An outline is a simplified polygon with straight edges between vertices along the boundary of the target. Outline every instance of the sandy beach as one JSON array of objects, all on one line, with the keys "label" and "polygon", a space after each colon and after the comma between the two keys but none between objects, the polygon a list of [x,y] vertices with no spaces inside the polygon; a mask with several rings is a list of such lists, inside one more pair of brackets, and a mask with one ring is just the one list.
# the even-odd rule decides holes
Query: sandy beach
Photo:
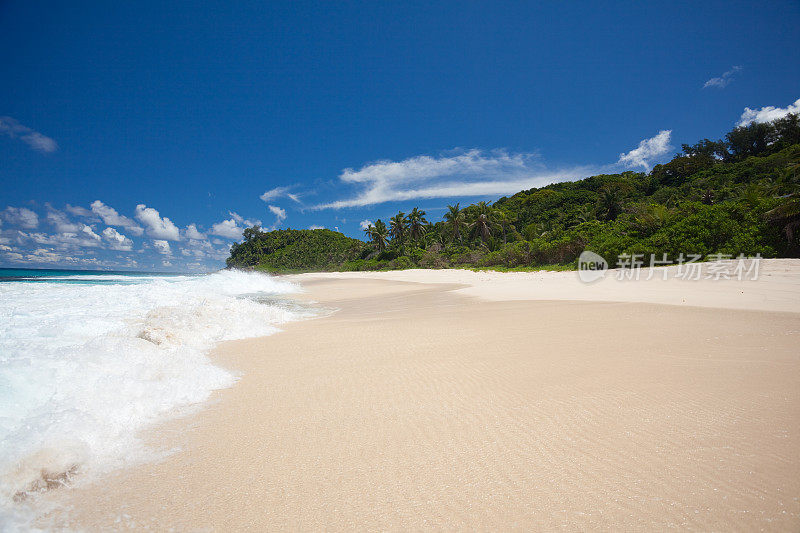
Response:
[{"label": "sandy beach", "polygon": [[174,451],[165,458],[58,492],[67,512],[48,517],[70,527],[99,530],[147,527],[182,531],[281,530],[662,530],[666,529],[798,531],[800,517],[800,260],[765,261],[758,281],[710,280],[606,280],[589,286],[578,281],[575,272],[509,273],[416,270],[399,272],[310,274],[288,277],[305,289],[297,298],[333,311],[324,317],[291,323],[270,337],[223,343],[214,353],[215,362],[242,375],[236,386],[218,391],[205,409],[150,432],[148,442],[157,449]]}]

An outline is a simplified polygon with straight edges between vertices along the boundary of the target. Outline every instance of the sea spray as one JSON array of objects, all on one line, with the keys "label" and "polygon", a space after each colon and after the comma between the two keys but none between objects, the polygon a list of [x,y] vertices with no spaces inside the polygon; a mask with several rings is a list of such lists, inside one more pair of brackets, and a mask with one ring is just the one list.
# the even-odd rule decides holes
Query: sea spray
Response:
[{"label": "sea spray", "polygon": [[237,271],[223,271],[203,276],[114,276],[98,274],[68,275],[34,283],[0,283],[0,523],[19,520],[18,503],[31,495],[69,482],[72,477],[119,467],[144,455],[136,434],[143,428],[176,413],[178,409],[205,401],[213,390],[230,386],[237,379],[231,372],[213,365],[207,356],[208,349],[219,341],[268,335],[276,331],[276,325],[298,318],[301,312],[266,297],[297,291],[297,287],[263,274]]}]

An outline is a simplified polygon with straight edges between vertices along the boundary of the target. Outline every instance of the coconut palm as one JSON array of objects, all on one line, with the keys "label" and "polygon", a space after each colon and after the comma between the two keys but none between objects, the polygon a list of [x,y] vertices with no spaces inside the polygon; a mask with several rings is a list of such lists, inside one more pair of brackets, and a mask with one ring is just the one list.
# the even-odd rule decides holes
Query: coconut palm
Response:
[{"label": "coconut palm", "polygon": [[795,239],[794,237],[795,231],[800,225],[800,193],[794,193],[783,197],[784,202],[765,214],[767,221],[774,224],[783,226],[783,231],[787,239],[790,248],[795,249]]},{"label": "coconut palm", "polygon": [[494,213],[494,220],[497,225],[501,230],[503,235],[503,243],[506,244],[507,242],[507,233],[509,230],[514,228],[514,222],[516,221],[516,217],[506,211],[501,209],[497,209]]},{"label": "coconut palm", "polygon": [[388,240],[389,234],[388,230],[385,224],[381,219],[377,219],[375,222],[372,233],[371,234],[371,238],[378,248],[380,252],[384,251],[388,244]]},{"label": "coconut palm", "polygon": [[366,236],[368,241],[374,241],[374,234],[375,228],[373,224],[369,223],[363,230]]},{"label": "coconut palm", "polygon": [[462,231],[467,225],[464,213],[460,208],[460,204],[456,203],[455,205],[449,205],[448,210],[443,217],[448,228],[453,241],[457,240],[461,243],[462,239]]},{"label": "coconut palm", "polygon": [[398,212],[398,214],[390,218],[389,231],[392,238],[402,245],[405,239],[408,229],[406,215],[402,212]]},{"label": "coconut palm", "polygon": [[494,224],[492,214],[493,216],[492,209],[486,202],[482,201],[477,204],[478,213],[474,221],[469,226],[480,238],[484,244],[491,236],[492,228]]},{"label": "coconut palm", "polygon": [[417,241],[425,234],[428,222],[425,218],[426,212],[414,207],[407,217],[408,223],[409,234],[412,240]]}]

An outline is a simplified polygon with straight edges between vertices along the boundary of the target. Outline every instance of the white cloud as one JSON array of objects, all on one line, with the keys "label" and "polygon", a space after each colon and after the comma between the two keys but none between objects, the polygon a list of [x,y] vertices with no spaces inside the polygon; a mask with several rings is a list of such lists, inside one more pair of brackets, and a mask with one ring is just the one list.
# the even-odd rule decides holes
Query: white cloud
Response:
[{"label": "white cloud", "polygon": [[68,232],[53,234],[52,235],[41,233],[29,233],[19,232],[17,236],[18,242],[22,242],[31,241],[39,245],[52,246],[63,249],[95,248],[100,246],[100,237],[88,226],[82,225],[81,229],[75,232]]},{"label": "white cloud", "polygon": [[196,240],[202,240],[206,238],[206,236],[198,230],[195,224],[189,224],[186,229],[184,233],[185,237],[189,239]]},{"label": "white cloud", "polygon": [[133,241],[123,234],[119,233],[115,228],[107,227],[102,233],[103,237],[110,243],[112,249],[120,251],[128,251],[132,249]]},{"label": "white cloud", "polygon": [[83,225],[81,229],[81,232],[88,237],[99,242],[100,241],[102,240],[100,236],[95,233],[91,227],[87,225]]},{"label": "white cloud", "polygon": [[58,148],[57,143],[52,139],[20,123],[15,118],[7,117],[0,117],[0,134],[3,134],[13,139],[18,139],[26,143],[33,149],[41,152],[48,153],[55,152]]},{"label": "white cloud", "polygon": [[220,222],[212,225],[210,232],[212,234],[236,240],[241,239],[244,228],[258,225],[261,226],[261,220],[251,220],[245,219],[237,213],[233,212],[229,212],[231,219]]},{"label": "white cloud", "polygon": [[372,221],[368,220],[364,219],[366,220],[362,220],[359,224],[360,229],[364,230],[373,225],[374,225]]},{"label": "white cloud", "polygon": [[731,69],[725,72],[719,77],[714,77],[708,80],[704,83],[703,88],[715,87],[718,88],[723,88],[732,82],[735,74],[742,70],[742,66],[733,66]]},{"label": "white cloud", "polygon": [[92,212],[87,209],[83,207],[70,205],[71,204],[66,204],[66,211],[76,216],[87,217],[92,217]]},{"label": "white cloud", "polygon": [[629,167],[640,166],[644,167],[646,171],[650,170],[652,160],[669,152],[673,148],[670,144],[671,130],[662,130],[656,136],[641,141],[636,149],[626,153],[620,154],[618,163],[623,164]]},{"label": "white cloud", "polygon": [[144,229],[140,226],[131,218],[121,215],[113,208],[96,199],[91,205],[92,212],[99,216],[106,225],[123,227],[136,236],[140,236],[144,233]]},{"label": "white cloud", "polygon": [[277,206],[272,205],[268,205],[269,211],[277,218],[273,224],[270,229],[274,230],[287,218],[285,210]]},{"label": "white cloud", "polygon": [[27,229],[33,229],[38,227],[39,222],[38,215],[32,210],[22,207],[16,207],[8,206],[2,214],[4,219],[11,224]]},{"label": "white cloud", "polygon": [[153,240],[153,245],[156,250],[160,253],[164,255],[171,255],[170,243],[166,240]]},{"label": "white cloud", "polygon": [[162,260],[162,266],[169,267],[173,266],[173,265],[170,261],[166,260]]},{"label": "white cloud", "polygon": [[230,219],[212,225],[211,230],[212,234],[232,239],[238,239],[242,237],[243,228],[238,226],[234,219]]},{"label": "white cloud", "polygon": [[14,250],[10,247],[5,245],[0,245],[0,251],[10,252]]},{"label": "white cloud", "polygon": [[180,233],[178,228],[168,217],[161,217],[158,211],[143,204],[136,205],[135,213],[136,219],[140,221],[146,228],[148,235],[159,239],[176,241],[180,240]]},{"label": "white cloud", "polygon": [[791,113],[796,114],[800,114],[800,98],[785,108],[777,108],[773,106],[767,106],[756,110],[746,107],[740,118],[737,126],[745,126],[753,122],[759,123],[772,121],[783,117]]},{"label": "white cloud", "polygon": [[70,262],[75,262],[75,259],[71,257],[64,257],[50,249],[39,248],[25,255],[25,261],[37,263],[47,263]]},{"label": "white cloud", "polygon": [[121,215],[113,208],[105,204],[99,200],[95,200],[90,206],[93,213],[100,217],[103,222],[109,226],[120,226],[125,228],[135,235],[140,236],[144,230],[133,220],[125,216]]},{"label": "white cloud", "polygon": [[358,207],[386,202],[428,198],[434,198],[512,194],[524,189],[579,177],[586,170],[549,171],[539,162],[534,154],[525,153],[513,154],[500,150],[489,152],[473,149],[458,152],[454,155],[435,157],[424,155],[397,161],[384,160],[368,164],[357,170],[347,168],[338,176],[343,183],[356,185],[359,189],[353,197],[315,206],[315,209]]},{"label": "white cloud", "polygon": [[48,211],[46,218],[49,223],[54,226],[57,232],[62,233],[74,233],[81,230],[82,224],[77,223],[70,221],[64,213],[51,207]]},{"label": "white cloud", "polygon": [[317,225],[310,225],[308,229],[310,230],[325,229],[325,226]]},{"label": "white cloud", "polygon": [[279,186],[264,192],[260,197],[261,201],[268,202],[274,200],[281,197],[287,197],[294,201],[294,202],[301,203],[298,195],[289,192],[292,187],[288,186]]}]

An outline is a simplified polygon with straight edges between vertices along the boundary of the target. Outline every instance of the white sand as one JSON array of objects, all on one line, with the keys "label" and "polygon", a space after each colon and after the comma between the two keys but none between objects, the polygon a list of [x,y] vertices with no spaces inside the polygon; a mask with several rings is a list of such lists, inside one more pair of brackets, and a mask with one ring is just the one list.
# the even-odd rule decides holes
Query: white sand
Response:
[{"label": "white sand", "polygon": [[140,466],[59,494],[73,510],[55,519],[91,530],[149,526],[161,530],[395,530],[422,529],[541,530],[545,529],[650,531],[667,529],[800,531],[800,261],[765,262],[760,281],[601,282],[591,287],[578,283],[574,273],[499,274],[456,271],[412,271],[366,274],[296,275],[307,291],[302,297],[340,310],[329,317],[287,325],[284,332],[267,338],[227,343],[215,352],[219,363],[244,372],[237,386],[217,393],[214,402],[196,416],[161,428],[150,437],[155,446],[181,449],[162,462]]}]

